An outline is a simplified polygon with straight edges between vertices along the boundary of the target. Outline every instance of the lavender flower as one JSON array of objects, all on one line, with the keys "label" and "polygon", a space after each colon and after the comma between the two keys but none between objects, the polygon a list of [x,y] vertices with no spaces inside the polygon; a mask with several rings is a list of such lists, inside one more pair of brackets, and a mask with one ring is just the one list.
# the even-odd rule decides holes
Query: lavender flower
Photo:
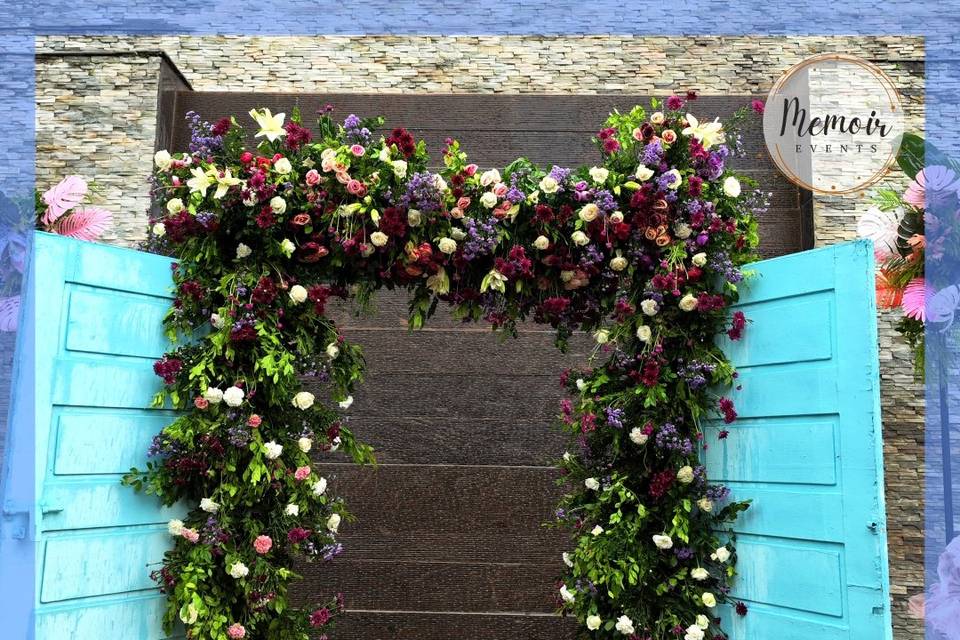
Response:
[{"label": "lavender flower", "polygon": [[467,236],[463,244],[463,258],[469,262],[477,257],[490,254],[499,243],[499,232],[496,218],[490,217],[485,220],[479,221],[473,218],[464,218],[464,224],[466,228]]},{"label": "lavender flower", "polygon": [[640,156],[640,162],[648,167],[653,166],[658,166],[663,158],[663,149],[659,140],[646,145],[643,150]]},{"label": "lavender flower", "polygon": [[436,183],[437,175],[427,172],[419,172],[411,176],[404,194],[401,198],[401,203],[408,208],[417,209],[425,213],[437,211],[442,207],[442,197]]},{"label": "lavender flower", "polygon": [[222,150],[223,140],[222,136],[214,135],[211,132],[212,127],[207,121],[201,121],[200,115],[193,111],[189,111],[186,115],[186,119],[191,132],[191,140],[188,148],[191,153],[201,156],[209,156],[218,151]]},{"label": "lavender flower", "polygon": [[670,451],[678,452],[684,455],[690,455],[693,451],[693,446],[691,441],[687,438],[680,436],[676,426],[671,423],[666,423],[656,432],[655,442],[657,447],[663,449]]},{"label": "lavender flower", "polygon": [[360,118],[354,114],[348,115],[343,124],[347,141],[352,144],[368,145],[371,137],[371,131],[365,127],[362,127]]}]

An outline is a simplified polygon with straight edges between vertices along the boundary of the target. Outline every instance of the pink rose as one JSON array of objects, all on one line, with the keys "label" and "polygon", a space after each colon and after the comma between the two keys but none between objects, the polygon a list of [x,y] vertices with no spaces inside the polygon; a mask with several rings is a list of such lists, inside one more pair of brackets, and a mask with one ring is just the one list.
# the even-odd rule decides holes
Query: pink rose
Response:
[{"label": "pink rose", "polygon": [[355,156],[360,157],[365,154],[365,148],[361,145],[355,144],[351,146],[351,153]]},{"label": "pink rose", "polygon": [[344,185],[348,184],[351,180],[349,174],[344,171],[342,172],[337,172],[336,177],[337,181]]},{"label": "pink rose", "polygon": [[468,164],[465,168],[465,173],[469,176],[473,176],[476,172],[478,169],[478,165],[474,164]]},{"label": "pink rose", "polygon": [[320,175],[318,171],[312,168],[305,176],[306,184],[309,186],[313,186],[317,184],[320,180]]},{"label": "pink rose", "polygon": [[643,139],[643,135],[641,129],[638,127],[633,129],[632,133],[632,137],[637,141],[642,141]]},{"label": "pink rose", "polygon": [[302,481],[309,477],[311,473],[311,468],[308,466],[302,466],[297,468],[295,472],[295,479],[298,481]]},{"label": "pink rose", "polygon": [[499,197],[503,197],[507,193],[508,189],[507,185],[501,183],[501,184],[494,189],[494,193]]},{"label": "pink rose", "polygon": [[662,132],[661,136],[664,142],[671,144],[675,142],[677,138],[677,134],[673,130],[667,129]]},{"label": "pink rose", "polygon": [[246,633],[245,628],[239,623],[233,623],[227,630],[228,636],[232,639],[241,639],[245,637]]},{"label": "pink rose", "polygon": [[364,190],[364,186],[360,181],[355,179],[351,179],[347,184],[347,190],[350,194],[354,195],[358,195]]},{"label": "pink rose", "polygon": [[199,533],[195,530],[186,528],[181,531],[181,536],[185,539],[194,544],[198,542],[199,538]]},{"label": "pink rose", "polygon": [[258,428],[262,422],[262,418],[256,414],[254,414],[249,417],[246,424],[252,428]]},{"label": "pink rose", "polygon": [[254,540],[253,546],[256,552],[261,555],[264,555],[269,552],[272,547],[272,540],[269,536],[261,535]]},{"label": "pink rose", "polygon": [[464,196],[458,199],[456,206],[462,210],[467,209],[471,203],[471,198]]},{"label": "pink rose", "polygon": [[194,403],[196,408],[202,410],[208,408],[209,403],[204,397],[199,396],[195,398]]}]

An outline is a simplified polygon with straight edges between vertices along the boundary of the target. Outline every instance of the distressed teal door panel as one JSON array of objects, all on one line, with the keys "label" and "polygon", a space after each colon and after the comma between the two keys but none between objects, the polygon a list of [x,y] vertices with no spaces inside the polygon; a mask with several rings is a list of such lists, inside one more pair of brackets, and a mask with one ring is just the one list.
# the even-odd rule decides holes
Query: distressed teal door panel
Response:
[{"label": "distressed teal door panel", "polygon": [[180,508],[162,509],[153,497],[139,495],[120,485],[120,476],[132,466],[143,466],[152,437],[175,416],[172,411],[147,408],[161,381],[152,372],[153,361],[166,350],[161,322],[170,302],[170,261],[162,257],[37,233],[30,267],[36,313],[36,380],[37,496],[34,523],[38,569],[35,630],[37,640],[68,638],[79,640],[160,640],[163,600],[149,576],[171,544],[165,522],[183,514]]},{"label": "distressed teal door panel", "polygon": [[[749,614],[741,618],[727,606],[720,609],[731,640],[882,640],[891,638],[883,496],[879,388],[872,246],[866,242],[855,242],[778,258],[755,264],[756,276],[742,286],[740,308],[751,322],[740,342],[722,341],[725,349],[739,369],[739,389],[730,392],[740,417],[733,426],[707,424],[705,462],[712,478],[729,486],[735,499],[750,499],[753,505],[735,525],[740,563],[732,595],[748,604]],[[718,436],[724,428],[730,432],[724,440]]]}]

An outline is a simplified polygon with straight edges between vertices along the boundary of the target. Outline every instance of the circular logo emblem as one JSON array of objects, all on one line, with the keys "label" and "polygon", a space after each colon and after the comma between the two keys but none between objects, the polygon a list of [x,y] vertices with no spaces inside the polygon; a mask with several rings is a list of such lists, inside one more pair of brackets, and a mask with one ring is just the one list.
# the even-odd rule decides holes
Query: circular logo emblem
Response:
[{"label": "circular logo emblem", "polygon": [[763,132],[770,157],[781,172],[793,183],[818,193],[839,195],[858,192],[881,179],[895,162],[904,130],[904,116],[899,94],[890,78],[874,65],[857,57],[839,54],[822,54],[805,60],[788,70],[771,89],[766,101],[763,117]]}]

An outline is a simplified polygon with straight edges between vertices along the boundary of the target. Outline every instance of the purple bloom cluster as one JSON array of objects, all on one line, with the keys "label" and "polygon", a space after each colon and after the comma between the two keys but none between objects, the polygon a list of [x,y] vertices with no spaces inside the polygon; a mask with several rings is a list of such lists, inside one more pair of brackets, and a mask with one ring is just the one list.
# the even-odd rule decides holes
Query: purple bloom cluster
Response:
[{"label": "purple bloom cluster", "polygon": [[648,144],[644,147],[640,155],[640,162],[650,168],[658,167],[663,158],[663,149],[659,140]]},{"label": "purple bloom cluster", "polygon": [[496,218],[491,217],[481,222],[473,218],[464,218],[467,236],[463,244],[463,258],[468,261],[480,256],[490,254],[499,242],[499,236]]},{"label": "purple bloom cluster", "polygon": [[186,119],[191,132],[191,140],[188,148],[191,153],[205,157],[222,150],[223,140],[222,136],[211,134],[212,125],[205,121],[201,121],[200,115],[193,111],[189,111],[186,115]]},{"label": "purple bloom cluster", "polygon": [[404,194],[401,199],[401,203],[408,208],[417,209],[424,213],[438,211],[442,204],[442,195],[436,185],[436,175],[428,172],[419,172],[411,176]]},{"label": "purple bloom cluster", "polygon": [[343,546],[340,542],[332,545],[328,545],[322,548],[320,551],[322,554],[324,560],[329,561],[343,553]]},{"label": "purple bloom cluster", "polygon": [[250,430],[245,425],[239,424],[230,427],[227,432],[228,440],[232,445],[239,448],[246,447],[249,443],[251,439]]},{"label": "purple bloom cluster", "polygon": [[611,192],[602,188],[594,193],[594,202],[603,213],[610,214],[614,212],[617,208],[617,204],[616,200]]},{"label": "purple bloom cluster", "polygon": [[716,367],[711,363],[695,361],[681,367],[679,371],[680,375],[686,380],[687,384],[690,389],[698,389],[703,387],[708,383],[709,379]]},{"label": "purple bloom cluster", "polygon": [[611,407],[606,407],[605,411],[606,423],[610,426],[619,429],[623,427],[622,420],[624,416],[624,412],[622,409]]},{"label": "purple bloom cluster", "polygon": [[717,272],[723,273],[725,278],[729,282],[735,284],[743,280],[743,275],[740,269],[735,266],[729,258],[726,252],[715,252],[709,259],[708,263],[711,269]]},{"label": "purple bloom cluster", "polygon": [[350,114],[345,119],[343,124],[347,141],[352,144],[367,145],[371,138],[371,133],[368,128],[362,127],[360,118],[354,114]]},{"label": "purple bloom cluster", "polygon": [[559,191],[563,191],[564,186],[571,173],[571,169],[560,167],[555,164],[547,175],[555,180],[558,184],[560,186]]},{"label": "purple bloom cluster", "polygon": [[655,438],[656,447],[668,450],[678,452],[684,455],[690,455],[693,451],[693,444],[689,439],[680,435],[675,425],[671,423],[665,423],[657,432]]},{"label": "purple bloom cluster", "polygon": [[705,493],[707,498],[708,499],[714,502],[721,502],[729,496],[730,492],[728,487],[721,485],[708,486]]},{"label": "purple bloom cluster", "polygon": [[714,151],[710,151],[708,156],[704,159],[697,160],[695,163],[698,175],[707,180],[716,180],[723,172],[725,165],[725,160],[729,154],[729,150],[725,145],[720,145]]}]

